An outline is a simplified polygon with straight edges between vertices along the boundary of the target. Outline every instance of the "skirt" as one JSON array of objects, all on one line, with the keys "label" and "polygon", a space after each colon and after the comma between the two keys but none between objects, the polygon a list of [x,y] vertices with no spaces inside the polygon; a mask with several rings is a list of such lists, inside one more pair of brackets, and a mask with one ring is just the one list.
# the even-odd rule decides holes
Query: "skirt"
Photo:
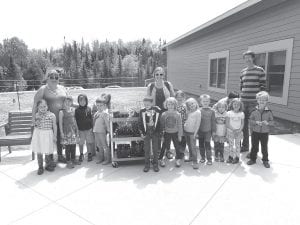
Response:
[{"label": "skirt", "polygon": [[33,152],[45,154],[53,154],[53,153],[56,149],[56,144],[53,140],[53,130],[47,130],[36,128],[34,128],[34,130],[31,143],[31,149]]}]

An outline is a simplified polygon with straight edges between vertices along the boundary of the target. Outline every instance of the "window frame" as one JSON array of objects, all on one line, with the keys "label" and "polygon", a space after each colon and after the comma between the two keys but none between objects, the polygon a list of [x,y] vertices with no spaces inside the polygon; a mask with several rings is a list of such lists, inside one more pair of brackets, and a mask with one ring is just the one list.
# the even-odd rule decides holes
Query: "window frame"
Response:
[{"label": "window frame", "polygon": [[[226,51],[222,51],[213,53],[209,53],[208,58],[208,76],[207,89],[210,91],[226,94],[227,92],[228,77],[229,65],[229,50],[224,50]],[[224,83],[225,88],[223,89],[224,88],[211,87],[210,84],[210,78],[211,60],[216,59],[217,59],[217,75],[218,73],[218,59],[220,59],[221,58],[226,58],[226,64],[225,81],[225,85]],[[219,79],[215,80],[218,81],[218,80]]]},{"label": "window frame", "polygon": [[283,86],[283,90],[282,97],[280,97],[270,96],[270,102],[283,105],[287,105],[288,101],[289,87],[291,71],[292,62],[293,46],[294,38],[289,38],[291,39],[287,39],[270,42],[251,46],[247,47],[249,48],[247,49],[252,51],[256,54],[266,53],[265,64],[265,71],[267,76],[268,70],[268,61],[269,53],[272,52],[282,51],[286,51],[286,56]]}]

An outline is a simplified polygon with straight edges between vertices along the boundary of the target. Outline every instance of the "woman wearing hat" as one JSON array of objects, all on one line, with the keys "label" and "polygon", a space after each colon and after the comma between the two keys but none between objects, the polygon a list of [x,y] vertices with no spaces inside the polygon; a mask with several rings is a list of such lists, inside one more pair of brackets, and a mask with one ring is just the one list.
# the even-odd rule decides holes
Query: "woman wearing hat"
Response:
[{"label": "woman wearing hat", "polygon": [[[60,73],[56,70],[52,70],[47,73],[46,84],[40,87],[34,97],[34,101],[32,111],[32,117],[33,123],[35,120],[35,115],[37,108],[37,103],[40,99],[44,99],[47,102],[50,113],[51,111],[56,117],[57,127],[59,127],[58,120],[59,122],[59,111],[63,109],[64,101],[67,95],[67,92],[64,86],[58,84],[59,82],[60,77]],[[60,132],[58,128],[57,130],[57,146],[58,162],[66,163],[66,160],[62,153],[62,147],[60,139]],[[53,160],[53,154],[51,157],[52,157]]]}]

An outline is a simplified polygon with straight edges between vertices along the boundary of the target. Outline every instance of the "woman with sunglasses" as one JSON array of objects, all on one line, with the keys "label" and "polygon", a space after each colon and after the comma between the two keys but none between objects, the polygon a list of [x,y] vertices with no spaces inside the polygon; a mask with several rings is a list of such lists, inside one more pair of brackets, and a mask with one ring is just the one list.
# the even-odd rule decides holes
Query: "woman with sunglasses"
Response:
[{"label": "woman with sunglasses", "polygon": [[[59,83],[60,73],[56,70],[52,70],[47,73],[46,84],[40,87],[34,97],[34,102],[32,110],[32,117],[33,123],[35,120],[35,115],[37,108],[37,102],[42,99],[44,99],[47,103],[50,112],[54,113],[56,117],[57,124],[58,126],[59,115],[59,111],[63,109],[63,104],[65,99],[67,95],[67,92],[63,85],[59,85]],[[58,162],[66,163],[66,160],[62,153],[62,146],[60,143],[60,133],[58,128],[57,130],[57,140],[56,144],[57,146]],[[53,167],[55,167],[55,164],[53,164]],[[53,160],[53,155],[51,157]]]},{"label": "woman with sunglasses", "polygon": [[[165,100],[170,97],[174,97],[175,96],[175,92],[174,91],[173,86],[169,81],[165,81],[165,72],[163,68],[161,67],[156,67],[153,73],[154,78],[154,82],[150,83],[147,87],[147,96],[152,96],[154,106],[158,106],[161,110],[161,114],[162,113],[167,110],[164,104]],[[173,157],[173,155],[170,150],[170,146],[164,146],[166,145],[164,141],[163,140],[163,144],[162,148],[167,149],[166,151],[166,155],[168,159],[174,158]]]}]

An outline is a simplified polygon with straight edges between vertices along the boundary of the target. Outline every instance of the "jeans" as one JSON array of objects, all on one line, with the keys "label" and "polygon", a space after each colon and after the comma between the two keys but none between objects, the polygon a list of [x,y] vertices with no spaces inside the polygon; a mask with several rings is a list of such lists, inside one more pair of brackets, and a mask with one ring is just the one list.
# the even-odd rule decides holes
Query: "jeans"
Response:
[{"label": "jeans", "polygon": [[223,143],[219,142],[214,142],[214,145],[215,157],[219,157],[219,155],[222,159],[224,156],[224,141]]},{"label": "jeans", "polygon": [[190,157],[193,163],[197,163],[197,159],[196,142],[196,138],[195,140],[194,135],[195,134],[191,133],[186,132],[186,139],[189,151]]},{"label": "jeans", "polygon": [[251,138],[251,142],[252,146],[250,154],[250,158],[252,161],[256,161],[258,150],[259,152],[259,142],[261,143],[261,147],[262,157],[263,155],[262,161],[269,161],[268,158],[268,143],[269,133],[262,133],[252,132]]},{"label": "jeans", "polygon": [[76,150],[76,144],[72,144],[68,145],[65,145],[66,159],[67,161],[71,161],[69,160],[73,161],[75,160]]},{"label": "jeans", "polygon": [[200,154],[202,159],[205,159],[205,155],[207,159],[209,161],[213,160],[212,159],[212,155],[210,142],[211,138],[211,131],[205,132],[198,131],[199,139],[199,144]]},{"label": "jeans", "polygon": [[182,149],[179,143],[178,136],[178,132],[174,133],[165,133],[164,136],[164,143],[161,149],[161,150],[159,158],[160,160],[164,157],[166,148],[166,146],[170,146],[171,141],[172,139],[176,152],[176,159],[182,159],[184,156],[184,152],[183,154]]},{"label": "jeans", "polygon": [[242,147],[247,150],[249,150],[249,120],[251,112],[254,110],[257,104],[256,102],[243,102],[244,106],[244,111],[245,117],[244,122],[243,133],[244,137],[243,138]]},{"label": "jeans", "polygon": [[236,158],[234,157],[240,158],[240,152],[241,148],[240,146],[240,142],[243,138],[243,132],[239,132],[237,133],[229,129],[227,129],[227,138],[229,145],[229,156]]},{"label": "jeans", "polygon": [[154,165],[158,165],[158,152],[160,148],[160,135],[157,133],[153,133],[147,129],[147,131],[144,140],[145,161],[146,166],[147,165],[150,165],[151,144],[152,143],[153,162]]}]

